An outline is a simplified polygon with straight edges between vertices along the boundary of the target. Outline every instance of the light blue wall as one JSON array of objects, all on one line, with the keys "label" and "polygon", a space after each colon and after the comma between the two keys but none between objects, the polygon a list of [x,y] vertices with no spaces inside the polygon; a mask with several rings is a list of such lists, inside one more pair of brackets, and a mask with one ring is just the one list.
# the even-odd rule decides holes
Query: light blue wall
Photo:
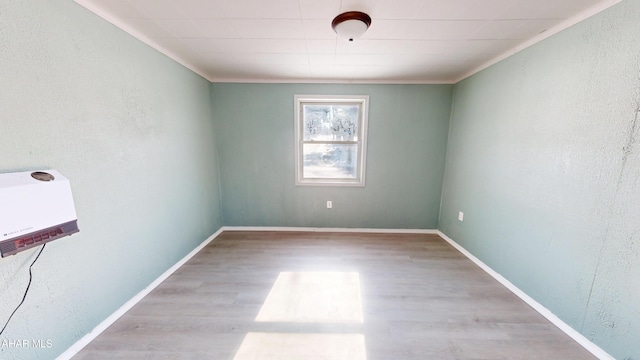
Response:
[{"label": "light blue wall", "polygon": [[[53,347],[41,349],[0,347],[0,359],[51,359],[66,349],[218,229],[221,225],[218,178],[214,140],[209,82],[196,75],[69,0],[0,1],[0,173],[41,168],[57,169],[71,180],[81,233],[48,244],[33,269],[34,278],[26,302],[16,314],[0,340],[51,340]],[[31,250],[0,260],[0,320],[2,324],[20,301],[28,280],[28,266],[37,251]]]},{"label": "light blue wall", "polygon": [[[213,87],[214,116],[220,164],[224,224],[232,226],[273,226],[426,229],[435,229],[437,225],[450,111],[452,85],[343,85],[301,84],[231,84],[215,83]],[[366,175],[366,188],[294,186],[294,94],[370,95]],[[326,200],[333,200],[333,209],[326,209]]]},{"label": "light blue wall", "polygon": [[[640,1],[628,0],[491,67],[456,85],[449,138],[440,229],[591,340],[618,359],[640,360],[640,150],[638,142],[640,95]],[[464,222],[457,222],[458,211],[465,211]]]}]

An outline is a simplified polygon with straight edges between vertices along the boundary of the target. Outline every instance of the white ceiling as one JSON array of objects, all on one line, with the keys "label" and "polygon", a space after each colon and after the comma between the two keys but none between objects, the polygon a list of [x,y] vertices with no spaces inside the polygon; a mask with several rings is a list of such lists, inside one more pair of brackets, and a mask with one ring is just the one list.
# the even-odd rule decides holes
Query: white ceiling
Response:
[{"label": "white ceiling", "polygon": [[[621,0],[223,0],[74,0],[80,4],[211,81],[218,82],[306,82],[453,83],[513,53],[596,13]],[[345,11],[364,11],[372,17],[372,25],[362,38],[351,43],[337,38],[331,27],[332,18]]]}]

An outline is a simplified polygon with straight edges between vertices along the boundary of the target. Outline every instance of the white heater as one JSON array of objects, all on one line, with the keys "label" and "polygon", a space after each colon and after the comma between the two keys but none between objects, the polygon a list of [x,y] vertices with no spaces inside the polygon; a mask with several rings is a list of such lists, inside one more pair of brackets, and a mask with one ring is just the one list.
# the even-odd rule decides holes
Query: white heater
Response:
[{"label": "white heater", "polygon": [[77,219],[69,180],[55,170],[35,171],[0,174],[0,255],[5,257],[78,232]]}]

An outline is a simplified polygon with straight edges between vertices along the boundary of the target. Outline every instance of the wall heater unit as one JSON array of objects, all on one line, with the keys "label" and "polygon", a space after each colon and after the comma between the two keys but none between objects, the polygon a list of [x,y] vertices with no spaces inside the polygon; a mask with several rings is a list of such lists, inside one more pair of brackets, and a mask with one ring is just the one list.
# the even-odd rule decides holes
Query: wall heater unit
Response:
[{"label": "wall heater unit", "polygon": [[55,170],[45,170],[43,171],[35,171],[0,174],[0,256],[5,257],[78,232],[77,219],[69,180]]}]

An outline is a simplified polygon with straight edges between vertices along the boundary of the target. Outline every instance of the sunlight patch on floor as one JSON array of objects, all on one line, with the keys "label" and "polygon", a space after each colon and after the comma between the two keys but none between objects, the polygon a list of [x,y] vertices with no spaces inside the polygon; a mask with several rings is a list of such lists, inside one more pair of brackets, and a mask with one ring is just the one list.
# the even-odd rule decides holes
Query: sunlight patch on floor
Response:
[{"label": "sunlight patch on floor", "polygon": [[359,273],[355,272],[281,272],[278,277],[267,298],[255,320],[261,322],[330,323],[363,323]]},{"label": "sunlight patch on floor", "polygon": [[252,332],[247,334],[233,360],[280,360],[284,359],[311,360],[329,359],[334,360],[366,360],[365,338],[363,334],[322,334],[268,333],[256,333]]}]

